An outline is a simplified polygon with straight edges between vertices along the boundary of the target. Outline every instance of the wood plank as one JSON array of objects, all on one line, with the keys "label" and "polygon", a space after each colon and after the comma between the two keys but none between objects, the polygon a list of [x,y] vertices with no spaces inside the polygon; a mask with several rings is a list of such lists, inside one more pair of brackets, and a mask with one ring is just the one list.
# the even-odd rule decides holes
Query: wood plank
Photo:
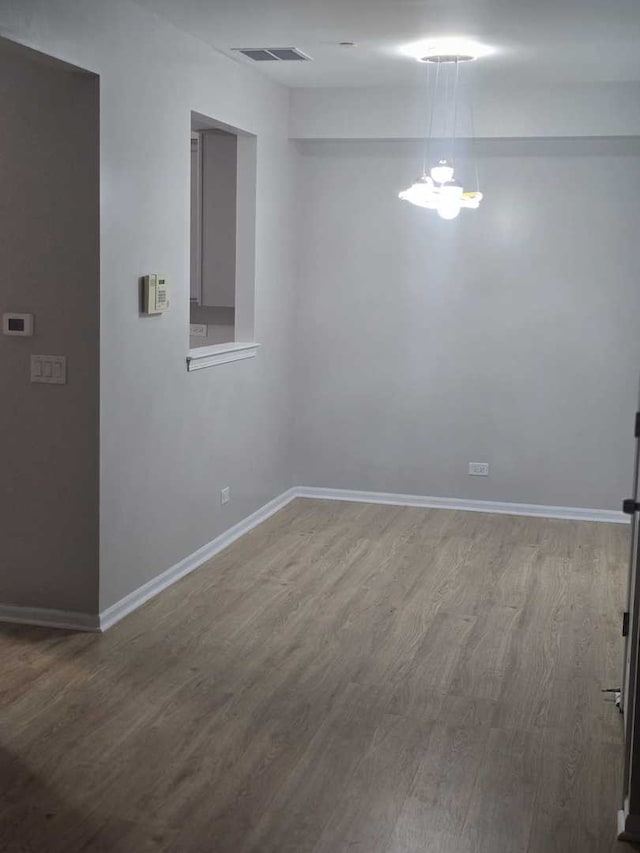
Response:
[{"label": "wood plank", "polygon": [[375,731],[372,743],[354,773],[341,801],[333,813],[317,844],[313,847],[313,853],[329,853],[357,849],[365,850],[369,853],[385,853],[395,824],[425,750],[428,726],[406,718],[387,716]]},{"label": "wood plank", "polygon": [[609,847],[616,832],[616,817],[619,806],[620,786],[622,775],[622,753],[616,745],[591,741],[585,738],[585,732],[578,730],[550,729],[545,732],[543,753],[528,853],[559,853],[574,850],[584,853],[599,853]]},{"label": "wood plank", "polygon": [[433,817],[433,810],[429,805],[409,796],[406,801],[394,828],[386,853],[475,853],[474,840],[458,833],[433,831],[431,824]]},{"label": "wood plank", "polygon": [[367,753],[377,728],[384,718],[382,706],[374,688],[350,684],[332,710],[310,743],[298,764],[278,793],[270,809],[264,813],[240,849],[260,853],[310,853],[316,845],[326,825],[339,808],[356,769]]},{"label": "wood plank", "polygon": [[461,837],[473,842],[474,853],[495,853],[502,850],[511,853],[526,853],[534,814],[535,797],[540,780],[543,737],[542,733],[532,733],[492,729],[488,735],[485,756],[477,778]]},{"label": "wood plank", "polygon": [[418,810],[415,804],[416,799],[420,804],[421,820],[427,821],[430,831],[459,836],[463,829],[480,767],[485,757],[487,745],[488,728],[480,726],[453,728],[445,723],[436,723],[433,728],[423,757],[413,782],[407,804],[412,818]]}]

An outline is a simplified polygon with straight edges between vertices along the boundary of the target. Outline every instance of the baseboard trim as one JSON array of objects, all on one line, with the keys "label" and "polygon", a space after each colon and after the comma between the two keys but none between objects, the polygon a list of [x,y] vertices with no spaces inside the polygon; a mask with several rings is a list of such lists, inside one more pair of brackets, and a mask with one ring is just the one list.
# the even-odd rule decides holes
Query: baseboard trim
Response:
[{"label": "baseboard trim", "polygon": [[305,498],[455,510],[573,520],[615,523],[627,523],[629,518],[622,513],[609,510],[524,504],[401,494],[298,486],[289,489],[214,539],[103,611],[99,615],[40,608],[0,605],[0,622],[25,624],[79,631],[105,631],[146,602],[197,568],[284,507],[295,498]]},{"label": "baseboard trim", "polygon": [[630,815],[627,810],[627,801],[626,799],[624,808],[619,811],[617,817],[617,823],[618,833],[617,838],[619,841],[635,843],[640,842],[640,817],[636,815]]},{"label": "baseboard trim", "polygon": [[478,500],[413,495],[323,488],[319,487],[297,487],[295,491],[296,497],[330,500],[347,501],[427,508],[445,509],[559,519],[615,523],[628,523],[628,517],[621,512],[610,510],[573,507],[564,507]]},{"label": "baseboard trim", "polygon": [[185,558],[146,583],[100,613],[99,620],[100,631],[105,631],[127,615],[186,575],[198,568],[218,553],[281,509],[297,496],[296,489],[291,488],[270,501],[255,512]]},{"label": "baseboard trim", "polygon": [[98,615],[72,611],[64,611],[52,609],[5,605],[0,605],[0,622],[31,625],[77,631],[95,632],[100,630],[99,619]]}]

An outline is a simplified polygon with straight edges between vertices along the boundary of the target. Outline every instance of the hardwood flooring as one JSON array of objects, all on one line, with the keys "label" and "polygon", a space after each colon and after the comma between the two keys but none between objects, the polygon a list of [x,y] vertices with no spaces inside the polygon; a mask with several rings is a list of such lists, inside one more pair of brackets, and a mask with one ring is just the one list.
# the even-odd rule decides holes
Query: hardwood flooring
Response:
[{"label": "hardwood flooring", "polygon": [[628,553],[628,530],[624,526],[410,508],[298,500],[102,636],[18,626],[0,626],[0,850],[9,853],[147,853],[424,853],[623,853],[631,848],[614,840],[622,770],[622,721],[610,698],[599,689],[620,683],[622,648],[620,629]]}]

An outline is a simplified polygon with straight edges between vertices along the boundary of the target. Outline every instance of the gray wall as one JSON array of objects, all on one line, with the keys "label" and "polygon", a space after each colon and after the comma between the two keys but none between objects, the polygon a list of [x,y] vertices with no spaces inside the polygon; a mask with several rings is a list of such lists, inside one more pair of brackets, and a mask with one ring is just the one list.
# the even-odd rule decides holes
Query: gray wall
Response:
[{"label": "gray wall", "polygon": [[207,336],[190,336],[190,348],[216,345],[234,341],[234,308],[215,308],[191,304],[190,323],[207,325]]},{"label": "gray wall", "polygon": [[[295,478],[299,483],[329,487],[558,505],[617,509],[631,485],[632,423],[640,365],[640,247],[637,224],[640,189],[640,146],[638,141],[542,141],[485,143],[479,165],[485,198],[479,211],[464,211],[451,223],[396,199],[398,191],[411,183],[419,168],[420,152],[415,142],[300,142],[298,182],[304,193],[300,216]],[[490,478],[472,478],[466,473],[469,460],[490,462]]]},{"label": "gray wall", "polygon": [[217,131],[203,131],[201,135],[202,153],[202,304],[206,306],[228,308],[235,306],[236,273],[236,197],[237,175],[237,140],[235,136]]},{"label": "gray wall", "polygon": [[[290,385],[287,379],[292,351],[291,317],[293,294],[292,229],[292,144],[288,139],[289,92],[125,0],[84,0],[80,14],[76,0],[0,0],[0,30],[10,37],[101,74],[101,299],[100,608],[104,609],[201,547],[290,486]],[[189,345],[189,142],[192,110],[257,136],[257,165],[255,335],[261,345],[257,357],[190,373],[185,369]],[[139,316],[139,277],[149,272],[164,272],[171,283],[171,309],[160,317]],[[231,485],[231,503],[220,506],[220,488]]]},{"label": "gray wall", "polygon": [[[35,313],[34,338],[0,337],[0,386],[3,395],[0,435],[1,476],[0,481],[0,599],[1,603],[95,612],[98,604],[98,350],[99,338],[98,85],[96,78],[66,70],[4,40],[0,40],[0,252],[1,263],[0,310]],[[67,355],[68,385],[29,384],[30,353]]]},{"label": "gray wall", "polygon": [[[494,76],[471,78],[465,74],[462,78],[461,101],[458,117],[458,137],[468,134],[469,120],[467,93],[471,84],[473,91],[475,137],[496,139],[509,138],[611,137],[640,135],[640,83],[636,81],[554,83],[550,86],[542,75],[539,81],[525,85],[504,75],[499,82]],[[417,62],[414,67],[417,76],[415,87],[380,86],[366,87],[296,88],[292,90],[290,126],[292,139],[422,139],[426,130],[424,91],[424,71]],[[439,119],[434,116],[435,133]]]}]

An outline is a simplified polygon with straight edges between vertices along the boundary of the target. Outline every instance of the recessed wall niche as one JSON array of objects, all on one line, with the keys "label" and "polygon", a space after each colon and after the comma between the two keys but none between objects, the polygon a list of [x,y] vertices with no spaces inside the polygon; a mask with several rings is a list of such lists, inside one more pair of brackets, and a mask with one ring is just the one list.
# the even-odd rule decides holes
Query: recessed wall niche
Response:
[{"label": "recessed wall niche", "polygon": [[190,349],[253,340],[254,265],[255,243],[255,137],[196,113],[192,113],[190,155]]}]

